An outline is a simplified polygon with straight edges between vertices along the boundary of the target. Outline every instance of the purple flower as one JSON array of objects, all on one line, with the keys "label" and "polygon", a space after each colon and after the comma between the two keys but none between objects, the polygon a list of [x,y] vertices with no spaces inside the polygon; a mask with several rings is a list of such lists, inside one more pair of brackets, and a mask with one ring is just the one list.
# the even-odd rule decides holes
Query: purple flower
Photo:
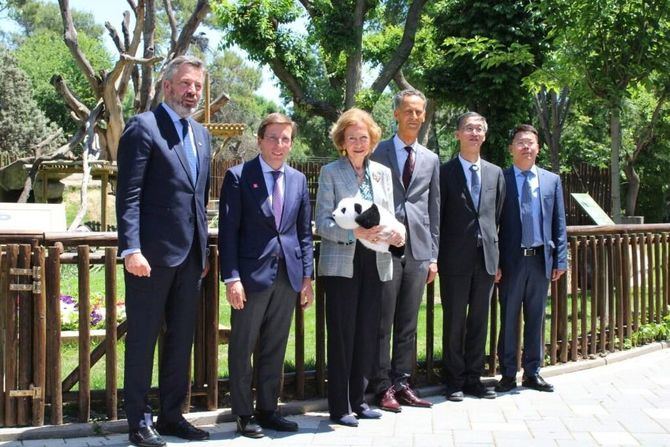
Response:
[{"label": "purple flower", "polygon": [[71,296],[67,295],[62,295],[61,294],[60,299],[63,303],[73,305],[71,304],[76,304],[76,300]]}]

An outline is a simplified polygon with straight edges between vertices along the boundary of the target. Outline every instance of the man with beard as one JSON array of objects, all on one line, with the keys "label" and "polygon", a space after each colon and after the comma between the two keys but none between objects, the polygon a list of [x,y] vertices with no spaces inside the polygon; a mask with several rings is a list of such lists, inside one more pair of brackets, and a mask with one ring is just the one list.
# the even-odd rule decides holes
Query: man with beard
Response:
[{"label": "man with beard", "polygon": [[[128,121],[119,144],[117,194],[116,202],[119,246],[124,262],[126,309],[128,326],[125,351],[124,394],[130,442],[136,446],[159,447],[166,445],[160,435],[170,435],[189,440],[203,440],[209,437],[208,433],[193,426],[183,418],[181,411],[189,386],[189,365],[201,280],[209,268],[206,256],[207,234],[206,206],[209,190],[210,136],[202,126],[189,117],[195,110],[201,96],[205,73],[204,64],[198,58],[180,55],[166,66],[163,81],[164,102],[154,110],[137,115]],[[148,401],[156,339],[164,321],[166,327],[159,374],[160,408],[157,424],[153,425],[151,408]]]}]

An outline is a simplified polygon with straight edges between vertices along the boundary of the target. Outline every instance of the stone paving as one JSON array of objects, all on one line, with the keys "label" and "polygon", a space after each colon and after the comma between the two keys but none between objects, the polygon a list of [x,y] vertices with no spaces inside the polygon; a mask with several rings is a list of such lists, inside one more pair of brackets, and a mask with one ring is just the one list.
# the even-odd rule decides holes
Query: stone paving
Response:
[{"label": "stone paving", "polygon": [[[266,447],[270,446],[305,447],[309,446],[422,447],[455,446],[593,446],[601,445],[670,446],[670,349],[661,349],[644,355],[599,367],[555,376],[548,381],[557,387],[555,393],[543,393],[521,388],[492,400],[480,400],[466,397],[462,403],[447,402],[442,395],[429,398],[434,404],[433,409],[404,408],[400,414],[384,413],[381,420],[363,420],[357,429],[330,424],[324,412],[289,417],[300,424],[300,432],[291,434],[268,432],[265,438],[255,440],[236,436],[233,422],[204,426],[211,434],[211,440],[194,444],[199,447],[226,446]],[[0,447],[55,447],[128,446],[126,433],[105,436],[63,439],[13,441],[0,443]],[[186,443],[177,438],[167,437],[168,447]]]}]

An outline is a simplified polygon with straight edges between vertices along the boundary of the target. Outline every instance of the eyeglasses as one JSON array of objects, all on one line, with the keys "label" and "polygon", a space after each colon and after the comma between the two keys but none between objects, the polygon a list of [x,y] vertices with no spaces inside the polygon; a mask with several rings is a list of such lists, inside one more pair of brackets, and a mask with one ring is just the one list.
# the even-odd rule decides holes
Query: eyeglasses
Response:
[{"label": "eyeglasses", "polygon": [[463,132],[468,133],[486,133],[486,129],[482,126],[465,125],[462,129]]},{"label": "eyeglasses", "polygon": [[283,145],[287,145],[291,144],[292,139],[287,137],[283,137],[279,138],[274,136],[265,136],[267,137],[262,138],[271,142],[271,143],[276,145],[280,144]]},{"label": "eyeglasses", "polygon": [[513,146],[521,148],[526,147],[531,147],[538,143],[535,140],[531,139],[522,139],[520,140],[514,140],[512,143]]}]

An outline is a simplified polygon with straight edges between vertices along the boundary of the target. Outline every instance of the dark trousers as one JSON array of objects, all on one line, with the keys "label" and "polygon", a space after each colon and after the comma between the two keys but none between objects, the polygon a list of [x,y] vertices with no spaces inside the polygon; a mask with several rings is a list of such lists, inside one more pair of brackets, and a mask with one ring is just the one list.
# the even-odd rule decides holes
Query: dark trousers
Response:
[{"label": "dark trousers", "polygon": [[544,354],[543,334],[547,293],[550,280],[546,276],[544,257],[541,250],[536,256],[521,257],[521,262],[515,268],[504,271],[500,285],[501,323],[498,350],[501,373],[506,376],[515,376],[517,371],[517,354],[519,318],[520,312],[523,307],[524,323],[523,350],[522,363],[525,375],[534,375],[538,373],[543,362]]},{"label": "dark trousers", "polygon": [[232,309],[231,318],[231,333],[228,354],[232,408],[232,414],[239,416],[249,416],[253,414],[252,373],[251,357],[257,345],[259,350],[255,362],[258,377],[257,388],[256,410],[263,412],[274,412],[277,406],[286,347],[293,313],[296,305],[297,293],[290,285],[284,260],[279,261],[277,277],[272,285],[264,291],[246,294],[246,301],[243,309],[238,310]]},{"label": "dark trousers", "polygon": [[182,418],[181,409],[189,387],[189,364],[193,340],[197,305],[200,295],[202,267],[199,250],[194,243],[184,262],[176,267],[151,266],[151,277],[138,277],[125,271],[126,311],[128,328],[125,343],[124,404],[130,430],[137,429],[149,404],[147,396],[150,389],[156,340],[164,321],[166,328],[159,369],[160,420],[166,422],[177,422]]},{"label": "dark trousers", "polygon": [[376,254],[358,242],[355,249],[353,277],[324,276],[326,300],[327,346],[328,370],[328,398],[330,417],[339,418],[352,412],[359,412],[367,408],[364,395],[373,367],[378,345],[378,334],[382,283],[379,278],[376,263]]},{"label": "dark trousers", "polygon": [[375,371],[374,390],[377,394],[382,393],[392,385],[398,388],[405,386],[413,370],[415,342],[418,314],[426,284],[429,262],[414,260],[407,246],[403,258],[393,257],[393,279],[383,283],[381,309],[381,319],[379,333],[379,351]]},{"label": "dark trousers", "polygon": [[471,384],[479,381],[484,367],[484,353],[487,336],[488,320],[490,300],[493,288],[494,276],[486,272],[483,251],[479,248],[471,275],[451,275],[447,272],[441,272],[441,281],[440,285],[443,314],[443,338],[445,379],[448,390],[459,390],[466,384]]}]

